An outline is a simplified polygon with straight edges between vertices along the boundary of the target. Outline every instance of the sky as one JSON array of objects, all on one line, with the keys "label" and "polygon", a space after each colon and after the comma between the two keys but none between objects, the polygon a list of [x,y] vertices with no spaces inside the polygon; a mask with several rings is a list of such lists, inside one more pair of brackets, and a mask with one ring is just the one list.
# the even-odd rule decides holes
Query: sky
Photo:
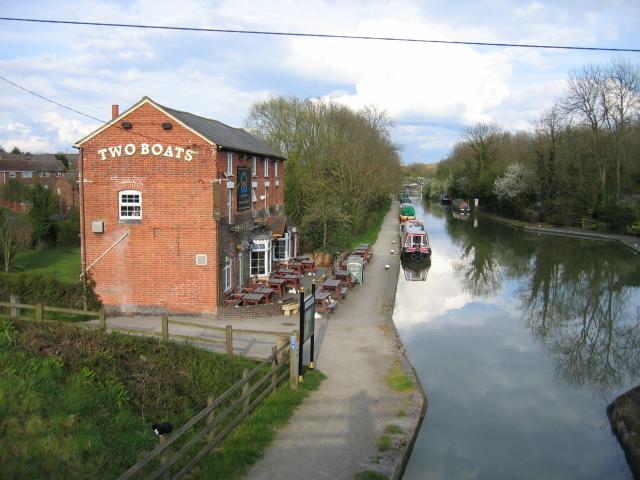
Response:
[{"label": "sky", "polygon": [[[159,103],[242,128],[252,104],[275,95],[330,99],[358,109],[369,105],[386,112],[394,121],[392,139],[400,145],[403,163],[433,163],[447,157],[453,145],[463,137],[464,129],[478,122],[496,122],[509,131],[532,129],[537,118],[563,94],[568,73],[591,63],[603,64],[618,56],[640,64],[640,53],[595,52],[393,42],[145,30],[0,21],[0,75],[51,99],[102,120],[109,121],[112,103],[124,110],[146,95]],[[0,16],[62,20],[396,37],[483,42],[555,44],[640,49],[640,1],[470,1],[442,2],[402,0],[396,1],[210,1],[186,0],[68,1],[0,0]],[[96,121],[48,103],[0,80],[0,146],[33,152],[76,152],[72,144],[101,125]]]}]

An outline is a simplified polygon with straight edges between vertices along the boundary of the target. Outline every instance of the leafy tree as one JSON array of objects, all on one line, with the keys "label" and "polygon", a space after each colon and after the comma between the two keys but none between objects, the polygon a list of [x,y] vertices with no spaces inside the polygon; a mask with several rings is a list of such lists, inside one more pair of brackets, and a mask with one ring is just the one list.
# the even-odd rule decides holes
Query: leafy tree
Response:
[{"label": "leafy tree", "polygon": [[1,193],[2,197],[6,200],[13,201],[17,202],[27,200],[30,196],[31,188],[27,185],[21,183],[15,179],[10,179],[3,185]]},{"label": "leafy tree", "polygon": [[13,154],[20,154],[22,153],[18,147],[16,146],[14,146],[11,152]]},{"label": "leafy tree", "polygon": [[2,146],[1,144],[0,146],[0,152],[3,152],[4,154],[5,151],[3,147]]},{"label": "leafy tree", "polygon": [[20,249],[28,246],[31,239],[31,233],[27,225],[25,225],[20,216],[9,214],[5,208],[0,211],[0,253],[2,256],[4,271],[8,273],[12,261],[15,255]]},{"label": "leafy tree", "polygon": [[69,163],[68,159],[64,153],[60,152],[56,154],[55,153],[55,158],[63,164],[66,170],[70,169],[69,168]]},{"label": "leafy tree", "polygon": [[30,215],[33,231],[33,241],[38,245],[50,245],[55,239],[54,223],[51,216],[59,212],[59,203],[58,196],[53,192],[45,188],[41,185],[36,185],[31,191],[30,199],[32,204]]}]

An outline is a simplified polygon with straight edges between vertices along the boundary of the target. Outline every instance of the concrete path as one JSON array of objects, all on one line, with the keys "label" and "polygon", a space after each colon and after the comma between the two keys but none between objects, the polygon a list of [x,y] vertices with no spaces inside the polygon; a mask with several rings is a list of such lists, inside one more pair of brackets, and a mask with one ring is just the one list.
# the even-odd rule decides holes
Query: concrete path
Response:
[{"label": "concrete path", "polygon": [[[387,323],[392,313],[399,270],[397,204],[393,201],[393,206],[384,221],[374,252],[373,260],[364,270],[364,285],[357,285],[327,322],[321,323],[316,335],[317,355],[316,360],[317,368],[327,376],[318,391],[312,393],[298,409],[288,424],[249,472],[246,478],[258,480],[289,479],[352,479],[355,473],[373,468],[393,476],[395,466],[384,465],[385,459],[378,456],[376,439],[383,434],[387,425],[396,424],[411,435],[416,411],[422,407],[421,398],[416,402],[416,395],[400,394],[391,390],[384,381],[385,374],[394,359],[400,357],[395,332]],[[409,413],[400,419],[398,413],[403,408]],[[391,265],[389,271],[384,268],[385,264]],[[395,255],[389,253],[393,247]]]}]

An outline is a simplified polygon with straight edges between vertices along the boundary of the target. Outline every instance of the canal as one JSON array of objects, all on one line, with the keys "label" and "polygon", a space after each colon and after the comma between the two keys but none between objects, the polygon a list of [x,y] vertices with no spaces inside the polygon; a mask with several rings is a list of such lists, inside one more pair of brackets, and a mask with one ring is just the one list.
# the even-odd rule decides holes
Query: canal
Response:
[{"label": "canal", "polygon": [[428,398],[428,410],[405,473],[404,479],[632,479],[621,449],[612,433],[605,412],[607,404],[621,393],[638,384],[640,377],[640,257],[619,244],[523,233],[481,218],[456,218],[439,204],[414,202],[417,217],[425,223],[433,250],[430,268],[400,271],[394,321]]}]

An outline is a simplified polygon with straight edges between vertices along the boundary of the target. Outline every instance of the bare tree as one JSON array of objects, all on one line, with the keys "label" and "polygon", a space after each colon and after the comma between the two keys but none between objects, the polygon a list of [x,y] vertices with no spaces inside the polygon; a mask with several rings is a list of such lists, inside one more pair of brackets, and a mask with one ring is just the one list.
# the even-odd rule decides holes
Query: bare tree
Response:
[{"label": "bare tree", "polygon": [[8,273],[12,261],[18,251],[28,245],[31,236],[28,228],[17,219],[9,217],[5,210],[0,210],[0,253],[2,254],[4,271]]}]

